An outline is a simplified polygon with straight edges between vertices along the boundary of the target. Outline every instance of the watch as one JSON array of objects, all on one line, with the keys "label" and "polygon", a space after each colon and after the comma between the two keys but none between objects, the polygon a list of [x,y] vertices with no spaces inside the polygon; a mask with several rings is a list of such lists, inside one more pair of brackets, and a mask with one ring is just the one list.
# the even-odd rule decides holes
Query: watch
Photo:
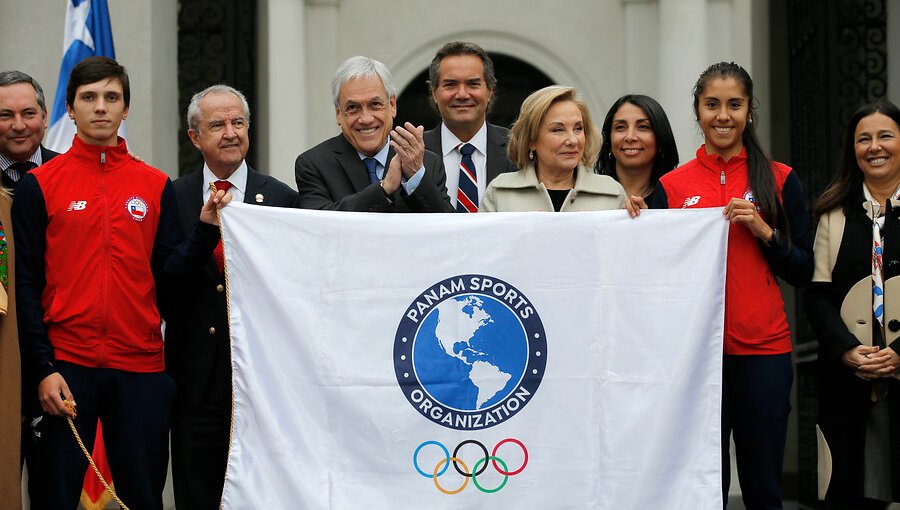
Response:
[{"label": "watch", "polygon": [[774,248],[778,246],[778,236],[779,232],[777,228],[773,228],[772,230],[772,234],[769,240],[766,241],[766,245],[772,248]]}]

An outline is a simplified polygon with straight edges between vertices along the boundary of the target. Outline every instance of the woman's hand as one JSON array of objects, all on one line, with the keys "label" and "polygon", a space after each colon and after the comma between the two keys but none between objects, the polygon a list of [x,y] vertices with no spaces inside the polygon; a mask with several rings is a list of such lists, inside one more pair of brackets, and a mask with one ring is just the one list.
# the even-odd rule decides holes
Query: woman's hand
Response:
[{"label": "woman's hand", "polygon": [[[869,355],[868,359],[874,361],[862,367],[868,369],[864,374],[872,376],[863,378],[871,379],[883,377],[889,377],[896,373],[900,364],[900,356],[889,346],[878,351],[877,356]],[[858,370],[857,375],[862,376]]]},{"label": "woman's hand", "polygon": [[629,213],[630,217],[634,218],[640,215],[640,209],[647,209],[648,207],[645,201],[642,197],[634,195],[625,198],[623,206]]},{"label": "woman's hand", "polygon": [[726,206],[723,213],[728,220],[734,224],[742,224],[749,229],[752,234],[766,243],[772,238],[773,230],[762,218],[759,214],[755,205],[748,200],[736,198],[732,198]]},{"label": "woman's hand", "polygon": [[841,358],[843,363],[854,370],[856,375],[862,379],[871,380],[892,375],[900,365],[900,358],[895,351],[889,348],[881,349],[876,346],[870,346],[860,345],[844,352]]}]

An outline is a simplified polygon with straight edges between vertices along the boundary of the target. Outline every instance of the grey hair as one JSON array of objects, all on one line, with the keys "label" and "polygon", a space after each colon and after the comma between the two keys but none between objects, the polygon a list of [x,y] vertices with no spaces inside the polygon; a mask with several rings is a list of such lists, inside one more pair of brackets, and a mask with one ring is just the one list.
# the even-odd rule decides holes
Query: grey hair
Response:
[{"label": "grey hair", "polygon": [[199,126],[201,114],[199,103],[206,96],[212,94],[221,94],[230,93],[236,96],[242,103],[245,119],[249,126],[250,120],[250,109],[246,98],[242,92],[230,86],[222,84],[215,84],[193,95],[187,109],[187,123],[190,128],[199,134],[200,130]]},{"label": "grey hair", "polygon": [[342,85],[351,79],[364,78],[369,78],[376,75],[380,78],[388,95],[388,99],[396,97],[397,92],[390,73],[384,64],[372,58],[361,56],[355,56],[347,59],[339,66],[332,81],[332,90],[333,102],[335,107],[339,107],[339,94]]},{"label": "grey hair", "polygon": [[46,115],[47,111],[44,92],[38,82],[29,75],[23,72],[15,70],[5,71],[0,72],[0,87],[4,87],[14,85],[20,83],[28,83],[35,89],[37,103]]}]

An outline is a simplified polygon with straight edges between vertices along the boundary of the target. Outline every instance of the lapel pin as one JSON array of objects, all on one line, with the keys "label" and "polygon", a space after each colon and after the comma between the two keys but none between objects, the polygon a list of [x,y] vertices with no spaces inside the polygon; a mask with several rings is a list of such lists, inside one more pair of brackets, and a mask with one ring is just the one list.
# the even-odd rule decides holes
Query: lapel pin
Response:
[{"label": "lapel pin", "polygon": [[261,194],[257,194],[256,193],[255,198],[256,203],[262,203],[264,200],[264,196]]}]

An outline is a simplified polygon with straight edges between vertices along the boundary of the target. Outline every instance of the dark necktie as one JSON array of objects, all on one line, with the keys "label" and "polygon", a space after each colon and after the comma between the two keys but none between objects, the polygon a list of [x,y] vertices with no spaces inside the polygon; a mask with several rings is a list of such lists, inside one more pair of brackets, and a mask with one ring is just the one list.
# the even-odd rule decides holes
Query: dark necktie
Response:
[{"label": "dark necktie", "polygon": [[373,184],[378,181],[377,172],[377,160],[374,158],[368,157],[363,159],[363,162],[366,168],[370,183]]},{"label": "dark necktie", "polygon": [[14,190],[20,180],[22,175],[37,167],[37,165],[29,160],[24,162],[16,162],[9,166],[2,174],[2,182],[4,187]]},{"label": "dark necktie", "polygon": [[[213,254],[217,268],[220,274],[224,271],[224,255],[222,242],[221,238],[214,250]],[[215,190],[222,190],[227,192],[232,187],[232,183],[226,180],[218,180],[214,182]]]},{"label": "dark necktie", "polygon": [[457,147],[461,155],[457,199],[457,212],[467,212],[474,213],[478,211],[478,190],[475,166],[472,157],[475,147],[469,143]]}]

